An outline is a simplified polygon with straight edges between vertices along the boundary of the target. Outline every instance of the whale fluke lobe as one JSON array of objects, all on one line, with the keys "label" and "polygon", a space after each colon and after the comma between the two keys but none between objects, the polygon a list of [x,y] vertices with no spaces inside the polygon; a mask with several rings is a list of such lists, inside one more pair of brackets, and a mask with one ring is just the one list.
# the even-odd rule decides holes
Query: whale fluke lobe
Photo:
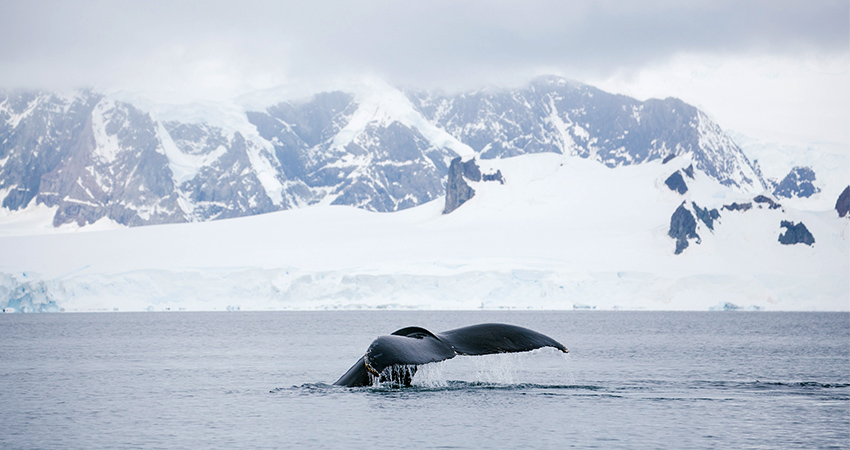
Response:
[{"label": "whale fluke lobe", "polygon": [[504,324],[479,324],[447,331],[439,334],[440,339],[451,344],[458,355],[481,355],[529,351],[543,347],[552,347],[567,353],[566,347],[548,336],[529,329],[517,326]]},{"label": "whale fluke lobe", "polygon": [[435,334],[423,328],[417,327],[408,327],[398,330],[387,336],[381,336],[374,340],[364,355],[334,384],[351,387],[372,385],[374,379],[406,385],[410,385],[417,366],[424,364],[446,360],[458,355],[481,355],[530,351],[541,347],[552,347],[567,353],[567,349],[563,345],[551,338],[535,331],[514,325],[489,323],[469,326]]}]

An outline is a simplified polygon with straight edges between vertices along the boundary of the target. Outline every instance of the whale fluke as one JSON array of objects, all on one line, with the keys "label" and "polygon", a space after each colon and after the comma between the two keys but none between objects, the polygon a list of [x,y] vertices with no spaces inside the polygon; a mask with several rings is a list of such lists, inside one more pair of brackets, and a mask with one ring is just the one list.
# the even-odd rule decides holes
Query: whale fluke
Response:
[{"label": "whale fluke", "polygon": [[569,352],[563,345],[551,338],[535,331],[514,325],[490,323],[469,326],[435,334],[423,328],[417,327],[409,327],[398,330],[387,336],[381,336],[374,340],[364,355],[334,384],[351,387],[371,385],[373,376],[378,379],[406,385],[410,385],[417,366],[424,364],[450,359],[458,355],[481,355],[530,351],[541,347],[552,347],[565,352]]}]

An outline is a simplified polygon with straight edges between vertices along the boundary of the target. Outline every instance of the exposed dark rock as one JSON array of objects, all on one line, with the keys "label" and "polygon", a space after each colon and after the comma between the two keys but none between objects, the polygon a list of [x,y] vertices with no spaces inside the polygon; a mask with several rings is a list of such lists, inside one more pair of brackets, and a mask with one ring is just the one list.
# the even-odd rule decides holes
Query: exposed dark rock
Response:
[{"label": "exposed dark rock", "polygon": [[707,225],[710,230],[713,230],[713,226],[714,220],[717,220],[720,216],[719,211],[715,209],[708,210],[707,208],[700,208],[697,204],[692,202],[692,205],[696,214],[697,218]]},{"label": "exposed dark rock", "polygon": [[482,180],[486,182],[487,181],[499,181],[501,185],[505,183],[504,179],[500,170],[498,170],[494,173],[490,174],[483,174],[482,176]]},{"label": "exposed dark rock", "polygon": [[783,207],[778,203],[768,197],[761,195],[757,195],[753,200],[757,203],[762,204],[766,204],[769,209],[779,209]]},{"label": "exposed dark rock", "polygon": [[771,190],[775,188],[777,184],[775,179],[770,179],[765,176],[761,168],[760,164],[758,160],[754,160],[750,163],[759,178],[763,181],[765,188]]},{"label": "exposed dark rock", "polygon": [[[102,97],[85,91],[72,102],[67,102],[56,96],[38,92],[22,92],[0,95],[0,104],[10,105],[11,113],[22,114],[27,110],[31,111],[29,115],[20,119],[13,128],[8,121],[8,116],[0,110],[0,159],[5,160],[0,167],[0,190],[9,189],[2,203],[2,207],[15,211],[24,208],[41,193],[42,178],[48,174],[55,173],[72,164],[71,159],[77,160],[75,165],[83,169],[89,161],[83,162],[88,156],[83,149],[89,141],[95,141],[91,134],[91,112]],[[56,193],[53,206],[74,195],[62,191],[52,191]],[[76,182],[76,175],[71,182]]]},{"label": "exposed dark rock", "polygon": [[470,181],[477,182],[481,181],[482,175],[479,167],[476,163],[474,159],[470,159],[469,161],[462,163],[463,169],[463,176]]},{"label": "exposed dark rock", "polygon": [[662,159],[662,164],[666,164],[677,156],[675,153],[671,153],[664,157],[663,161]]},{"label": "exposed dark rock", "polygon": [[449,167],[446,188],[446,202],[443,214],[449,214],[474,196],[476,192],[466,182],[463,175],[465,164],[461,162],[461,158],[457,157],[452,160]]},{"label": "exposed dark rock", "polygon": [[665,184],[672,190],[679,193],[679,194],[683,194],[687,192],[688,188],[680,172],[678,170],[672,174],[665,180]]},{"label": "exposed dark rock", "polygon": [[779,242],[785,245],[791,245],[801,243],[811,246],[814,244],[815,240],[813,236],[802,222],[796,224],[793,222],[782,220],[780,226],[786,228],[786,231],[778,237]]},{"label": "exposed dark rock", "polygon": [[256,124],[261,135],[278,136],[291,133],[307,147],[314,147],[328,138],[328,130],[338,126],[339,115],[352,105],[354,98],[351,94],[335,91],[316,94],[309,101],[299,102],[285,102],[268,108],[266,117],[261,113],[253,113],[248,115],[249,120]]},{"label": "exposed dark rock", "polygon": [[[333,205],[348,205],[380,212],[391,212],[413,207],[444,195],[443,183],[448,170],[447,161],[457,155],[451,150],[434,145],[416,129],[395,121],[384,124],[370,123],[342,148],[336,144],[335,138],[348,122],[359,106],[352,95],[339,92],[318,94],[305,101],[281,103],[262,112],[250,112],[247,117],[256,127],[261,136],[273,145],[275,157],[280,164],[284,179],[290,180],[286,186],[288,196],[305,204],[313,203],[326,195],[334,195]],[[298,191],[290,190],[291,186],[298,186]]]},{"label": "exposed dark rock", "polygon": [[689,178],[694,179],[694,168],[693,164],[692,164],[687,167],[688,168],[682,169],[682,172],[686,174]]},{"label": "exposed dark rock", "polygon": [[850,186],[849,186],[841,193],[836,202],[835,208],[839,215],[839,217],[850,217],[847,213],[850,213]]},{"label": "exposed dark rock", "polygon": [[798,197],[807,198],[821,190],[812,184],[816,178],[815,172],[810,167],[794,167],[789,173],[776,187],[773,192],[774,196],[787,198]]},{"label": "exposed dark rock", "polygon": [[728,205],[724,205],[721,209],[725,210],[736,211],[749,211],[752,207],[752,202],[740,203],[733,202],[732,204]]},{"label": "exposed dark rock", "polygon": [[696,220],[690,211],[681,204],[673,214],[671,218],[670,227],[668,234],[671,238],[676,239],[676,245],[675,254],[679,254],[689,246],[688,239],[696,239],[699,244],[700,238],[696,232]]}]

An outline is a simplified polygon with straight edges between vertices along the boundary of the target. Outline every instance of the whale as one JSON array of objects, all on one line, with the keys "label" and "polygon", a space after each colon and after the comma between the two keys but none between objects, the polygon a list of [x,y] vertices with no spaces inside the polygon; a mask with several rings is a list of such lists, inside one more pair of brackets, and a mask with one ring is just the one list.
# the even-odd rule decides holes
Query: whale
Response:
[{"label": "whale", "polygon": [[424,328],[413,326],[400,329],[390,334],[376,338],[367,349],[365,354],[344,374],[333,385],[349,387],[358,387],[371,386],[377,382],[403,386],[410,386],[417,367],[425,364],[447,360],[459,355],[467,356],[506,353],[524,352],[546,347],[551,347],[568,354],[567,348],[557,341],[545,335],[530,329],[514,325],[497,323],[483,323],[450,330],[435,334]]}]

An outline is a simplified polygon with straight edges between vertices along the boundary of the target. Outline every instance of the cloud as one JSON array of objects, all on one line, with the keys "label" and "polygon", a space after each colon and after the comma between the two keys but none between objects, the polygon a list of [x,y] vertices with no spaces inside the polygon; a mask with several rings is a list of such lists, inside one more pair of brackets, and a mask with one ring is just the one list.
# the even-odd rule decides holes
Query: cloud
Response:
[{"label": "cloud", "polygon": [[219,99],[289,83],[323,84],[341,76],[371,74],[397,84],[429,88],[462,89],[488,84],[513,84],[543,72],[558,73],[581,81],[645,79],[648,68],[663,67],[683,55],[705,56],[708,60],[772,58],[785,61],[817,57],[846,62],[850,49],[850,5],[846,0],[809,2],[770,0],[744,2],[723,0],[671,1],[567,1],[545,0],[513,1],[328,1],[142,1],[113,0],[67,1],[0,2],[0,88],[31,87],[58,89],[92,86],[101,89],[123,89]]},{"label": "cloud", "polygon": [[850,80],[850,58],[837,58],[739,55],[733,56],[680,55],[655,65],[648,65],[628,75],[621,73],[587,81],[605,90],[622,93],[639,99],[673,97],[681,98],[707,112],[725,128],[772,142],[783,142],[807,145],[818,142],[850,144]]},{"label": "cloud", "polygon": [[522,74],[540,67],[554,67],[569,72],[600,74],[635,69],[684,52],[775,54],[796,54],[808,52],[848,52],[848,2],[761,1],[757,2],[709,1],[696,2],[442,1],[364,1],[360,2],[190,1],[157,2],[139,1],[50,1],[4,2],[0,10],[2,85],[25,84],[34,80],[42,84],[119,83],[148,71],[158,74],[156,83],[176,82],[190,75],[215,83],[216,78],[243,77],[261,72],[271,82],[288,78],[323,77],[349,72],[375,72],[397,82],[419,84],[450,84]]}]

